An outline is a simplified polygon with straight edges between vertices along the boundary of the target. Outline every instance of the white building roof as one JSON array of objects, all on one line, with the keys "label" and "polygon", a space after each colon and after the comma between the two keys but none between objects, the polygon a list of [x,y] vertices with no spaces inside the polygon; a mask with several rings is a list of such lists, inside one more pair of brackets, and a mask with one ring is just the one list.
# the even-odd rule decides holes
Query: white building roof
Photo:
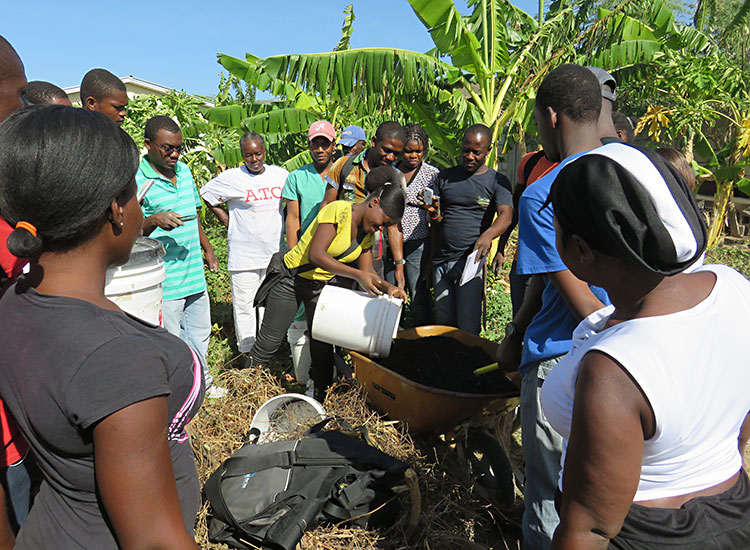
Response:
[{"label": "white building roof", "polygon": [[[120,77],[120,79],[126,87],[128,95],[132,100],[133,96],[148,94],[160,96],[165,95],[173,89],[171,88],[129,75],[124,77]],[[67,94],[72,103],[80,103],[80,85],[74,85],[62,89]],[[213,107],[214,103],[209,101],[205,101],[206,106]]]}]

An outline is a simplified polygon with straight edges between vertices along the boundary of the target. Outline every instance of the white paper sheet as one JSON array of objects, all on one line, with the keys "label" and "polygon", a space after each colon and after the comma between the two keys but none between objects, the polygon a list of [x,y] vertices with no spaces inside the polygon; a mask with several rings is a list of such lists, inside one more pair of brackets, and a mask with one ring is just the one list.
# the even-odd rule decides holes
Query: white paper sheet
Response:
[{"label": "white paper sheet", "polygon": [[481,275],[483,267],[486,261],[487,256],[482,257],[477,263],[476,260],[479,251],[475,250],[468,257],[461,277],[459,282],[459,286],[462,286],[477,276]]}]

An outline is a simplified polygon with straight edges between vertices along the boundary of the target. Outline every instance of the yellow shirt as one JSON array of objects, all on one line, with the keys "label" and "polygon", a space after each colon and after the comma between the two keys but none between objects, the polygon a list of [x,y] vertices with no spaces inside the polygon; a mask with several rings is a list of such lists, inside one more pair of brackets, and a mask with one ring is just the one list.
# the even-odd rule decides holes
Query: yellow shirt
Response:
[{"label": "yellow shirt", "polygon": [[[332,202],[323,208],[302,236],[296,246],[284,255],[285,266],[292,269],[309,263],[309,246],[318,227],[321,223],[331,223],[335,225],[336,235],[327,250],[328,255],[335,258],[344,253],[349,249],[352,243],[351,235],[352,225],[352,202],[340,200]],[[358,247],[345,257],[338,260],[344,263],[352,263],[360,256],[362,252],[370,248],[374,241],[374,234],[368,233]],[[302,277],[314,280],[327,281],[335,276],[321,267],[298,274]]]}]

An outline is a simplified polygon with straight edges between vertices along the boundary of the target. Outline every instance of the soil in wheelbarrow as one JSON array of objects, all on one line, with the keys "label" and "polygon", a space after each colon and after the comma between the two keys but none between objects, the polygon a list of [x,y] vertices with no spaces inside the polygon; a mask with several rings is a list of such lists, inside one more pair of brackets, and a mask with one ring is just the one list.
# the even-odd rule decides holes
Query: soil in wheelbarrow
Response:
[{"label": "soil in wheelbarrow", "polygon": [[393,340],[389,358],[373,359],[384,367],[401,375],[410,380],[430,387],[457,392],[479,394],[517,394],[517,388],[498,370],[477,376],[472,372],[476,369],[494,363],[495,359],[491,357],[481,348],[466,345],[452,338],[441,336],[432,336],[412,340],[404,339]]}]

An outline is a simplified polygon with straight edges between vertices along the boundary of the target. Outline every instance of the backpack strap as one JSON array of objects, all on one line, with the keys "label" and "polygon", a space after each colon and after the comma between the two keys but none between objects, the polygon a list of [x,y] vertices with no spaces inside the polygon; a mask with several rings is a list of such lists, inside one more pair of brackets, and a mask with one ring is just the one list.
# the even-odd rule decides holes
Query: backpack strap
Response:
[{"label": "backpack strap", "polygon": [[289,451],[261,454],[254,456],[237,456],[228,458],[220,470],[222,478],[239,476],[276,467],[285,468],[291,468],[296,463],[296,453],[292,450]]},{"label": "backpack strap", "polygon": [[545,156],[543,149],[535,153],[529,158],[524,166],[523,174],[524,178],[524,185],[527,186],[529,185],[529,178],[533,170],[540,160]]},{"label": "backpack strap", "polygon": [[244,532],[234,515],[230,510],[225,500],[221,488],[221,484],[224,477],[220,474],[221,470],[217,470],[209,477],[204,486],[204,490],[207,499],[210,503],[216,515],[226,522],[230,524],[233,528]]},{"label": "backpack strap", "polygon": [[356,478],[353,482],[337,484],[333,486],[331,496],[326,503],[323,510],[327,515],[340,521],[346,521],[360,514],[364,503],[371,501],[375,492],[370,486],[375,482],[383,478],[386,472],[375,470],[370,470],[366,472],[357,472]]},{"label": "backpack strap", "polygon": [[339,174],[339,178],[337,194],[337,199],[341,199],[343,185],[346,179],[353,169],[354,156],[349,155],[343,166],[341,171]]},{"label": "backpack strap", "polygon": [[322,445],[315,451],[318,456],[308,456],[303,452],[299,453],[295,450],[264,453],[260,453],[254,456],[236,456],[228,458],[219,471],[222,478],[242,476],[249,473],[261,471],[276,467],[287,469],[297,466],[339,466],[349,464],[349,459],[329,450],[324,450]]}]

